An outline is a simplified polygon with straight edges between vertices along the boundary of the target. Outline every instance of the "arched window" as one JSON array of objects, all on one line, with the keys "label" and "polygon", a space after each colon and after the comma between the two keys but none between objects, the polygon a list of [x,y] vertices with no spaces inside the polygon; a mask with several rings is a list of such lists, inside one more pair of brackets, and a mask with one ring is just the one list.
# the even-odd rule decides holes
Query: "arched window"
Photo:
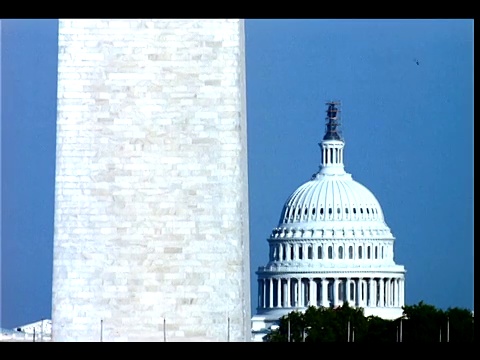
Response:
[{"label": "arched window", "polygon": [[371,249],[369,245],[367,248],[367,258],[370,259],[371,257]]},{"label": "arched window", "polygon": [[362,259],[362,246],[359,246],[358,249],[358,258],[361,259]]},{"label": "arched window", "polygon": [[338,251],[339,259],[343,259],[343,246],[339,246]]},{"label": "arched window", "polygon": [[329,246],[328,249],[328,259],[333,259],[333,250],[332,246]]},{"label": "arched window", "polygon": [[299,259],[302,260],[303,258],[303,247],[302,245],[298,245],[299,255]]},{"label": "arched window", "polygon": [[349,246],[349,259],[353,259],[353,246]]},{"label": "arched window", "polygon": [[319,246],[318,247],[317,253],[318,251],[317,256],[318,259],[322,259],[322,246],[321,245]]}]

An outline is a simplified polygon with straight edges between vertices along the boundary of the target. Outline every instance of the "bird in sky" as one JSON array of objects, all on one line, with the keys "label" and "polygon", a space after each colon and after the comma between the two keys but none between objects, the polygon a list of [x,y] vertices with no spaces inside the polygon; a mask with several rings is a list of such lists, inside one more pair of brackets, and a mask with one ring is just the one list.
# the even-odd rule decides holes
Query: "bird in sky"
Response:
[{"label": "bird in sky", "polygon": [[418,59],[415,58],[414,60],[417,65],[419,65],[419,63]]}]

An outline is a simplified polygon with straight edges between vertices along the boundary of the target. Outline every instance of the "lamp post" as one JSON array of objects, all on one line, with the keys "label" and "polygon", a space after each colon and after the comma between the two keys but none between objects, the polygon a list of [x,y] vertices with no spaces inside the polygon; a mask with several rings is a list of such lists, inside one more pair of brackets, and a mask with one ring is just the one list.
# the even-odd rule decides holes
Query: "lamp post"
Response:
[{"label": "lamp post", "polygon": [[350,342],[350,321],[349,319],[347,326],[347,342]]},{"label": "lamp post", "polygon": [[403,329],[402,328],[402,318],[400,318],[400,323],[399,338],[399,342],[402,342]]},{"label": "lamp post", "polygon": [[290,342],[290,318],[288,321],[288,331],[287,338],[287,342]]},{"label": "lamp post", "polygon": [[231,341],[230,340],[230,317],[227,317],[227,342]]},{"label": "lamp post", "polygon": [[450,335],[449,328],[449,317],[447,317],[447,342],[449,342],[449,333]]},{"label": "lamp post", "polygon": [[166,342],[166,320],[164,317],[163,322],[163,328],[164,338],[164,342]]},{"label": "lamp post", "polygon": [[310,330],[312,328],[309,326],[305,328],[303,328],[303,333],[302,338],[303,342],[305,342],[306,336],[306,331]]}]

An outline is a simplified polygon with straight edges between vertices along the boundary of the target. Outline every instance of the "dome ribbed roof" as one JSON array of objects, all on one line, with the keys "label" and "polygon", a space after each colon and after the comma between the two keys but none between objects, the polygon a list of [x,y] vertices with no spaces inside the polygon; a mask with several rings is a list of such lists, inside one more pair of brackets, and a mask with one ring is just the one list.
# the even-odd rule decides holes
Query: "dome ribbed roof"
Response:
[{"label": "dome ribbed roof", "polygon": [[388,238],[392,237],[389,227],[385,222],[382,209],[378,201],[371,191],[357,181],[353,180],[351,175],[345,171],[343,162],[344,148],[345,143],[339,130],[340,120],[338,114],[337,102],[328,102],[326,133],[320,144],[321,152],[321,163],[320,170],[308,181],[299,186],[288,198],[283,207],[278,226],[271,232],[274,238],[280,235],[298,231],[303,234],[319,230],[323,231],[339,229],[345,233],[351,230],[353,235],[362,230],[373,231],[381,237],[387,236]]},{"label": "dome ribbed roof", "polygon": [[284,205],[278,226],[289,224],[314,222],[347,221],[360,221],[364,222],[375,221],[384,222],[383,212],[379,203],[375,196],[364,186],[358,182],[352,179],[350,174],[346,173],[342,175],[330,176],[319,173],[314,175],[312,179],[298,187],[288,198]]}]

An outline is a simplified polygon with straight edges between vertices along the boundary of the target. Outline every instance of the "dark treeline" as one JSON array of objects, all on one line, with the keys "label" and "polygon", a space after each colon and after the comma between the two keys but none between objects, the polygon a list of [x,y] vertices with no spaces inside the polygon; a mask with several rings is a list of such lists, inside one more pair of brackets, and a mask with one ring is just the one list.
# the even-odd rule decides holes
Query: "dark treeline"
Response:
[{"label": "dark treeline", "polygon": [[388,320],[375,316],[364,317],[363,308],[354,308],[345,303],[341,307],[333,308],[318,307],[310,306],[305,312],[293,311],[279,320],[279,326],[271,331],[263,340],[270,342],[389,342],[474,342],[474,318],[471,310],[455,307],[444,311],[420,301],[417,305],[403,306],[403,317],[393,320]]}]

